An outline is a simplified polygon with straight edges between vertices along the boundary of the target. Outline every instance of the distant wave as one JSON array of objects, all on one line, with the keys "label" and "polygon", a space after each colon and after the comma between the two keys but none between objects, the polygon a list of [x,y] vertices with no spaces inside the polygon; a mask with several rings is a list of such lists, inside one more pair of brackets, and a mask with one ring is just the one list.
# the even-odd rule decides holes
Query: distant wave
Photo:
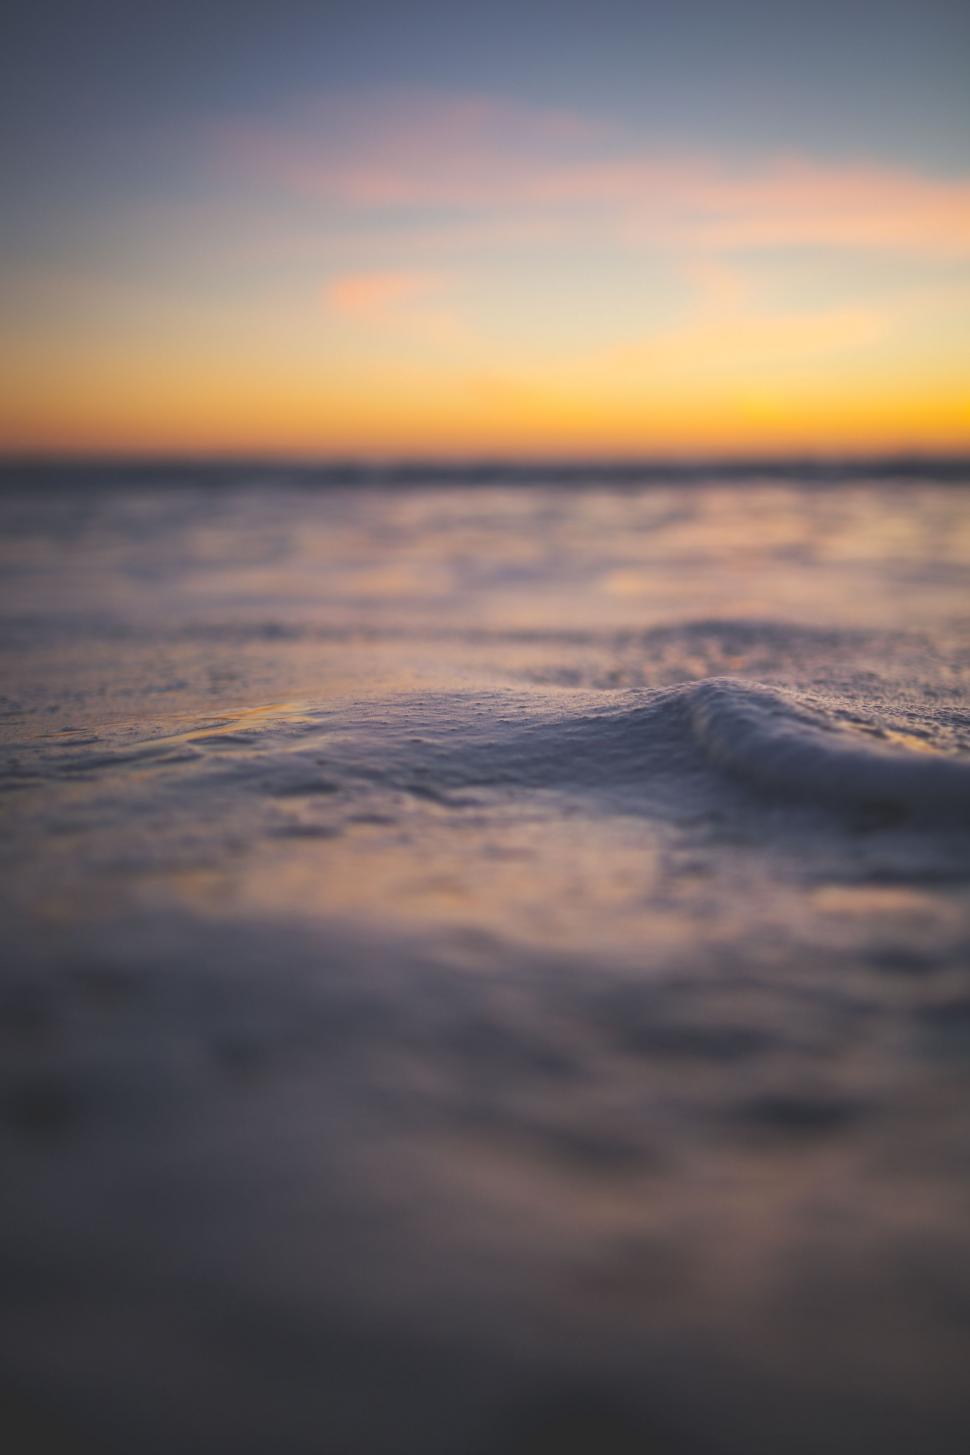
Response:
[{"label": "distant wave", "polygon": [[729,483],[738,486],[779,481],[822,486],[856,482],[902,483],[923,482],[960,485],[970,484],[970,455],[901,455],[841,458],[832,456],[780,456],[775,458],[621,459],[416,459],[396,460],[338,459],[299,462],[257,457],[202,459],[140,456],[127,459],[88,460],[0,457],[0,492],[37,488],[83,490],[171,487],[192,489],[274,487],[316,489],[355,487],[397,488],[426,487],[525,486],[608,487],[626,489],[648,486]]}]

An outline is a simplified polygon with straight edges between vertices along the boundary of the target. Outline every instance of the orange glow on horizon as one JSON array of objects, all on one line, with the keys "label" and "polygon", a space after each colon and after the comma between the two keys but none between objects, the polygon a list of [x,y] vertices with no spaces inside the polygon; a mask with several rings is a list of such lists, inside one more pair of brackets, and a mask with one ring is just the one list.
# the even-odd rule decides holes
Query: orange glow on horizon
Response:
[{"label": "orange glow on horizon", "polygon": [[580,389],[542,390],[491,379],[468,379],[443,391],[438,384],[396,380],[371,400],[335,385],[327,397],[299,388],[270,395],[259,383],[241,381],[235,390],[224,381],[184,381],[161,399],[132,380],[122,396],[113,388],[109,405],[93,379],[71,392],[55,429],[45,411],[21,411],[22,431],[5,433],[4,444],[9,453],[118,454],[134,453],[265,454],[296,457],[335,456],[586,455],[606,458],[641,455],[768,454],[787,451],[818,453],[962,452],[970,449],[970,411],[964,391],[945,392],[928,381],[919,391],[901,384],[866,395],[841,396],[836,386],[806,388],[795,397],[782,387],[739,388],[721,395],[671,394],[644,401],[590,397]]},{"label": "orange glow on horizon", "polygon": [[109,262],[78,259],[76,275],[31,263],[13,281],[14,304],[0,360],[7,383],[0,401],[0,451],[263,453],[286,455],[637,454],[942,451],[970,450],[970,178],[935,178],[884,166],[767,157],[732,166],[715,158],[646,155],[582,118],[471,101],[415,105],[403,116],[365,117],[342,153],[311,115],[274,128],[240,127],[216,140],[216,164],[247,224],[215,204],[184,212],[131,214],[126,247]]}]

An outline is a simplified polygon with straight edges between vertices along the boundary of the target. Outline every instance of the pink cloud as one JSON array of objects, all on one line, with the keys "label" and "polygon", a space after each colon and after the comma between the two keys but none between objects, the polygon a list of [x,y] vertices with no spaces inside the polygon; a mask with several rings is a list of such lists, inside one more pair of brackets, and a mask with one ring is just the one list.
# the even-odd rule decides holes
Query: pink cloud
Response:
[{"label": "pink cloud", "polygon": [[353,319],[374,319],[386,316],[426,294],[433,282],[426,274],[406,272],[379,271],[342,274],[329,280],[324,291],[324,300],[327,307],[342,316]]},{"label": "pink cloud", "polygon": [[715,175],[697,194],[705,210],[684,228],[696,245],[720,250],[746,247],[833,246],[904,250],[940,256],[970,254],[970,181],[930,179],[911,172],[856,164],[822,165],[800,158],[781,160],[745,176]]},{"label": "pink cloud", "polygon": [[304,111],[282,124],[240,124],[222,135],[223,155],[248,176],[292,195],[366,216],[374,211],[439,210],[449,215],[439,224],[443,231],[471,220],[488,227],[500,220],[506,232],[554,225],[570,228],[581,222],[622,240],[717,251],[764,247],[838,247],[905,250],[940,257],[970,255],[970,178],[935,179],[913,171],[856,163],[823,163],[800,157],[776,158],[738,168],[712,157],[646,153],[628,135],[572,114],[506,105],[481,97],[397,96]]}]

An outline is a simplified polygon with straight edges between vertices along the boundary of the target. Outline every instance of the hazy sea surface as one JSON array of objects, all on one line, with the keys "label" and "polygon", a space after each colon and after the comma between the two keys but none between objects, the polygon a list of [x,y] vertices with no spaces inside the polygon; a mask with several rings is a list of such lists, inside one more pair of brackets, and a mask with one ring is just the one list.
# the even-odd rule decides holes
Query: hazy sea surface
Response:
[{"label": "hazy sea surface", "polygon": [[0,1405],[13,1452],[439,1455],[963,1452],[970,1444],[970,487],[957,474],[923,478],[914,469],[723,477],[480,472],[473,477],[234,470],[6,473],[0,493],[2,556],[0,1127],[5,1186],[0,1207]]}]

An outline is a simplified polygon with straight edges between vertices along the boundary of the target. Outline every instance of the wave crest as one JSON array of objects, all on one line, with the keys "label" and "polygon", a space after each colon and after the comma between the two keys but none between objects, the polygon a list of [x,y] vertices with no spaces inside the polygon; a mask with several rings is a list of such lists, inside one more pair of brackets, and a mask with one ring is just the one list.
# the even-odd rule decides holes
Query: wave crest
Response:
[{"label": "wave crest", "polygon": [[850,808],[885,807],[935,818],[970,819],[970,759],[895,747],[872,734],[879,729],[856,729],[775,689],[728,678],[703,680],[686,689],[686,706],[693,736],[710,763],[762,792]]}]

